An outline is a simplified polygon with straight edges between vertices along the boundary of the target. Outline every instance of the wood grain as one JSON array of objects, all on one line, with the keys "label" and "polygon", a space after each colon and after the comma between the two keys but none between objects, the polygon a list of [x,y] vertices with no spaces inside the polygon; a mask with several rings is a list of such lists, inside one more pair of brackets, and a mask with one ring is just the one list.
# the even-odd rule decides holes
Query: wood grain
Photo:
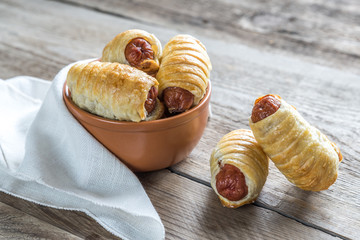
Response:
[{"label": "wood grain", "polygon": [[80,238],[56,227],[46,222],[40,220],[27,214],[22,211],[17,210],[3,203],[0,203],[0,238],[3,239],[41,239],[39,238],[46,239],[80,239]]},{"label": "wood grain", "polygon": [[[209,159],[211,151],[222,136],[232,130],[240,128],[249,128],[248,121],[254,100],[259,96],[269,93],[277,94],[296,107],[301,114],[311,123],[322,131],[340,147],[344,156],[344,160],[340,165],[338,180],[329,190],[317,193],[303,191],[290,184],[280,172],[271,163],[268,179],[262,192],[256,204],[260,205],[292,217],[302,222],[306,222],[331,231],[348,238],[358,238],[360,225],[360,202],[358,197],[360,190],[355,183],[360,180],[359,151],[360,142],[357,137],[360,129],[359,122],[355,119],[360,119],[360,107],[354,103],[360,102],[359,92],[360,88],[358,80],[360,76],[344,73],[330,69],[272,55],[270,60],[267,54],[242,49],[246,57],[239,57],[233,56],[212,58],[214,64],[217,68],[212,82],[215,89],[212,96],[212,117],[199,144],[187,160],[175,166],[171,169],[180,174],[189,176],[208,185],[210,181]],[[339,91],[344,92],[346,96],[339,96]],[[232,46],[233,51],[236,52],[236,46]],[[225,72],[231,68],[231,73]],[[230,66],[242,66],[238,68]]]},{"label": "wood grain", "polygon": [[[210,188],[165,170],[155,172],[138,174],[139,178],[160,216],[166,228],[166,239],[236,239],[240,237],[247,239],[301,239],[305,233],[308,238],[325,239],[338,239],[320,230],[306,226],[270,210],[252,205],[237,209],[228,209],[221,206],[215,194]],[[53,225],[75,234],[81,238],[90,239],[117,239],[106,231],[93,220],[84,214],[79,212],[67,211],[45,207],[32,203],[1,193],[0,197],[1,201]],[[27,228],[22,225],[30,224],[33,228],[39,220],[30,217],[31,222],[26,219],[13,220],[17,214],[26,215],[18,211],[8,211],[0,215],[7,219],[12,219],[5,225],[13,232],[15,224],[20,224],[19,229],[24,232]],[[32,231],[34,237],[46,236],[57,240],[56,234],[62,231],[53,227],[38,234]],[[10,232],[5,237],[16,237]],[[66,239],[69,234],[60,239]],[[77,239],[73,237],[68,239]]]},{"label": "wood grain", "polygon": [[[206,45],[214,67],[211,78],[213,86],[212,101],[212,115],[201,141],[187,159],[170,169],[177,174],[166,171],[141,175],[140,178],[165,225],[168,239],[219,237],[223,227],[227,238],[233,238],[239,231],[246,238],[278,238],[281,232],[294,234],[291,238],[309,236],[328,239],[333,236],[356,239],[360,237],[360,212],[359,189],[356,184],[360,178],[359,154],[360,114],[360,92],[359,47],[359,35],[358,22],[360,9],[356,1],[345,0],[337,6],[335,1],[277,1],[273,5],[265,1],[173,1],[165,2],[123,1],[78,1],[74,2],[5,0],[0,3],[0,78],[7,78],[19,75],[30,75],[50,80],[65,65],[80,59],[99,57],[105,44],[121,31],[132,28],[140,28],[152,32],[164,43],[177,33],[189,33],[197,37]],[[306,192],[293,187],[271,163],[268,181],[256,203],[236,210],[223,209],[209,186],[210,174],[208,162],[211,150],[225,133],[238,128],[248,128],[248,120],[253,102],[257,97],[267,93],[278,94],[295,106],[303,116],[337,143],[344,156],[337,182],[328,190],[318,193]],[[22,200],[0,194],[2,201],[81,237],[111,237],[93,221],[82,214],[40,207]],[[314,62],[333,67],[329,68],[313,64]],[[233,21],[237,15],[238,21]]]},{"label": "wood grain", "polygon": [[[5,226],[13,228],[17,224],[19,225],[19,230],[28,231],[33,234],[33,237],[40,237],[48,235],[49,238],[55,239],[64,238],[59,237],[62,232],[66,238],[65,233],[77,240],[77,237],[84,239],[119,239],[106,230],[95,221],[84,213],[81,212],[69,211],[42,206],[4,193],[0,193],[0,201],[21,211],[16,211],[1,212],[1,216],[5,218],[11,218],[16,216],[17,212],[25,212],[33,217],[29,220],[24,218],[15,219],[16,221],[6,224]],[[28,230],[27,224],[32,224],[34,228],[37,222],[46,222],[50,226],[57,226],[52,228],[46,225],[47,229],[45,227],[39,232]],[[14,239],[11,232],[4,232],[4,236]],[[57,235],[56,231],[60,232]],[[11,226],[11,224],[15,225]],[[59,230],[55,229],[59,228]]]},{"label": "wood grain", "polygon": [[260,49],[288,55],[333,67],[347,69],[359,74],[358,65],[360,61],[360,17],[359,13],[360,3],[353,0],[342,0],[340,4],[337,0],[309,0],[305,1],[299,0],[277,0],[273,1],[257,0],[221,0],[217,1],[203,0],[198,1],[184,0],[166,0],[148,1],[144,0],[126,1],[107,0],[100,3],[95,0],[66,0],[62,2],[89,8],[93,10],[146,23],[150,23],[159,26],[163,26],[181,31],[189,31],[193,34],[200,33],[205,36],[248,45]]},{"label": "wood grain", "polygon": [[143,174],[138,175],[145,189],[164,223],[166,231],[166,239],[300,239],[306,234],[307,239],[338,239],[317,229],[300,224],[297,222],[270,210],[258,206],[250,205],[236,209],[230,209],[222,207],[216,195],[211,188],[164,170],[156,172]]}]

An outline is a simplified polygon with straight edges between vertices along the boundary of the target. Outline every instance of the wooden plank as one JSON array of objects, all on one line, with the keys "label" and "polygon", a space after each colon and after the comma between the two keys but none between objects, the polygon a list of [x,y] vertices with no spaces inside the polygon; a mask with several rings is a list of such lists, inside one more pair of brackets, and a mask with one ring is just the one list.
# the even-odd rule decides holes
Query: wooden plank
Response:
[{"label": "wooden plank", "polygon": [[[187,160],[172,169],[204,183],[209,183],[208,159],[211,149],[224,134],[233,129],[247,127],[247,121],[254,99],[259,95],[270,92],[278,93],[299,109],[304,116],[336,141],[343,151],[345,160],[341,165],[339,179],[331,190],[320,193],[305,193],[291,186],[275,168],[271,165],[271,173],[257,204],[263,206],[309,225],[315,226],[345,237],[358,237],[359,222],[359,201],[356,197],[360,192],[353,183],[359,179],[358,150],[359,141],[356,137],[359,132],[358,118],[359,108],[351,103],[359,101],[359,82],[354,80],[354,75],[348,74],[349,78],[344,77],[345,73],[333,71],[287,58],[262,52],[236,44],[232,44],[206,37],[206,31],[203,36],[199,34],[194,34],[202,40],[208,48],[214,67],[212,78],[214,88],[212,99],[213,116],[200,143]],[[104,45],[118,32],[135,27],[142,28],[155,33],[163,43],[177,33],[182,32],[150,24],[135,22],[81,8],[55,2],[39,1],[24,2],[18,1],[3,1],[0,5],[0,11],[5,14],[0,15],[0,30],[2,34],[0,41],[1,48],[9,51],[6,55],[0,54],[0,78],[30,73],[38,77],[52,77],[63,65],[76,60],[99,56]],[[17,64],[17,59],[25,64],[22,68],[18,66],[8,69],[8,65]],[[315,71],[321,75],[315,76],[310,73]],[[330,105],[337,106],[336,110],[330,109]],[[321,90],[326,85],[326,94]],[[196,28],[189,28],[190,33]],[[231,53],[226,49],[232,49]]]},{"label": "wooden plank", "polygon": [[236,209],[229,209],[221,206],[216,195],[211,188],[164,170],[158,172],[139,174],[139,177],[160,216],[163,221],[166,231],[166,239],[301,239],[305,238],[312,239],[336,239],[336,238],[317,229],[306,226],[270,210],[251,205]]},{"label": "wooden plank", "polygon": [[[0,27],[2,34],[0,40],[0,67],[5,70],[0,73],[0,78],[4,79],[20,75],[29,75],[51,80],[58,71],[64,66],[77,60],[91,58],[100,57],[104,46],[114,35],[117,27],[113,26],[113,32],[109,32],[108,25],[115,18],[95,13],[94,18],[88,18],[89,11],[84,10],[57,3],[44,1],[36,1],[31,4],[23,1],[3,1],[0,5],[1,18]],[[57,12],[55,8],[60,9],[65,12]],[[128,21],[127,25],[132,24]]]},{"label": "wooden plank", "polygon": [[198,1],[184,0],[165,0],[149,1],[145,0],[129,1],[103,1],[99,2],[95,0],[65,0],[64,2],[89,8],[93,10],[128,18],[146,23],[172,28],[182,31],[190,31],[194,34],[199,33],[212,38],[225,39],[230,42],[235,42],[255,47],[261,49],[289,55],[295,55],[311,61],[333,67],[347,68],[354,72],[359,73],[358,66],[360,59],[360,16],[360,5],[358,1],[350,0],[341,1],[341,5],[335,0],[330,1],[326,0],[278,0],[274,1],[252,0],[220,0],[216,1],[202,0]]},{"label": "wooden plank", "polygon": [[[43,236],[55,236],[51,239],[62,239],[67,236],[71,236],[76,240],[78,236],[82,239],[118,239],[95,221],[84,213],[80,212],[57,209],[43,206],[0,192],[0,201],[20,211],[16,211],[12,210],[8,212],[1,212],[0,219],[5,218],[3,219],[10,218],[9,223],[5,224],[4,228],[8,228],[9,233],[7,233],[9,238],[14,239],[16,238],[12,231],[23,229],[24,235],[28,230],[33,237],[40,238]],[[37,223],[42,221],[47,223],[43,228],[37,227]],[[22,219],[19,216],[17,219],[16,215],[20,215],[21,211],[24,212],[22,215],[26,216],[30,215],[33,216]],[[34,231],[36,226],[40,232]],[[30,228],[34,228],[32,232],[31,232]]]},{"label": "wooden plank", "polygon": [[[270,210],[252,205],[237,209],[228,209],[221,206],[211,188],[177,175],[166,170],[140,174],[138,176],[164,224],[166,231],[166,239],[236,239],[240,237],[244,239],[300,239],[304,237],[320,239],[338,239],[318,229],[306,226]],[[75,234],[81,238],[92,239],[115,239],[93,220],[83,213],[44,207],[6,194],[0,193],[0,200],[5,203],[44,221]],[[16,229],[15,224],[21,224],[18,228],[25,232],[27,228],[22,226],[29,222],[25,219],[18,219],[13,210],[9,213],[1,214],[1,218],[11,218],[6,225],[11,232]],[[54,226],[38,234],[34,233],[33,237],[48,236],[58,240],[58,231]],[[34,226],[39,220],[30,217],[32,222],[30,226]],[[60,239],[65,239],[67,235],[63,234]],[[18,236],[8,232],[10,237]]]},{"label": "wooden plank", "polygon": [[80,239],[80,238],[56,227],[50,224],[40,220],[14,208],[7,205],[3,203],[0,203],[0,238],[3,239],[35,239],[33,238],[42,239]]},{"label": "wooden plank", "polygon": [[[359,76],[350,74],[294,60],[231,46],[233,52],[212,58],[216,70],[212,79],[214,90],[212,97],[212,117],[199,144],[186,161],[175,166],[171,169],[180,174],[188,176],[206,184],[210,182],[209,158],[212,150],[223,135],[232,130],[240,128],[249,128],[248,121],[254,100],[259,96],[269,93],[278,94],[297,108],[300,113],[312,124],[316,126],[338,145],[342,151],[345,160],[340,164],[338,180],[329,190],[317,193],[303,191],[291,185],[279,171],[271,164],[268,179],[262,192],[256,203],[294,218],[303,221],[328,229],[349,238],[360,238],[360,202],[358,197],[360,190],[356,183],[360,180],[359,152],[360,141],[357,136],[360,132],[360,106],[355,103],[360,102],[359,94],[360,88]],[[219,49],[221,45],[207,45],[209,49]],[[245,56],[241,57],[236,55],[237,50],[243,52]]]},{"label": "wooden plank", "polygon": [[[0,68],[6,70],[1,72],[0,78],[5,79],[20,75],[35,76],[40,77],[47,80],[51,80],[54,76],[59,70],[59,66],[65,65],[63,63],[55,62],[49,59],[45,60],[42,56],[36,55],[30,52],[27,52],[26,49],[21,49],[3,42],[0,42]],[[44,61],[46,61],[46,64],[40,64]]]}]

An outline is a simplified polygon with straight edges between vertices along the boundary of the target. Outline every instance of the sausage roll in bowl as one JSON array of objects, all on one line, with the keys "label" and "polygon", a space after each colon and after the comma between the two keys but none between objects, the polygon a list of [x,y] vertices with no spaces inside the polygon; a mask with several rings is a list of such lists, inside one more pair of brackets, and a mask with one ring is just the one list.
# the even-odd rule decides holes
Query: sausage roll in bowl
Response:
[{"label": "sausage roll in bowl", "polygon": [[183,112],[198,104],[205,94],[209,79],[212,66],[204,45],[197,39],[189,35],[178,35],[174,37],[165,45],[161,61],[160,68],[156,76],[159,82],[159,93],[162,97],[166,106],[170,113],[176,113]]},{"label": "sausage roll in bowl", "polygon": [[278,169],[284,174],[287,179],[298,187],[304,190],[319,191],[328,189],[337,179],[338,166],[342,159],[342,156],[338,147],[316,128],[312,126],[301,116],[297,110],[278,96],[274,95],[267,95],[256,99],[249,122],[256,140],[260,144],[264,151],[275,164]]},{"label": "sausage roll in bowl", "polygon": [[226,134],[218,143],[212,152],[210,160],[211,178],[211,185],[223,205],[230,208],[236,208],[248,203],[254,202],[258,196],[264,185],[268,174],[268,166],[269,162],[268,158],[256,141],[251,131],[243,129],[239,129]]},{"label": "sausage roll in bowl", "polygon": [[158,119],[163,115],[164,107],[157,97],[158,91],[158,83],[156,79],[141,71],[128,65],[116,63],[94,61],[89,63],[78,63],[73,65],[70,69],[67,76],[67,83],[73,102],[81,108],[95,114],[106,118],[120,120],[137,122]]},{"label": "sausage roll in bowl", "polygon": [[142,30],[132,29],[133,30],[128,30],[119,34],[108,43],[103,50],[101,61],[106,62],[118,62],[123,64],[127,64],[131,66],[139,69],[147,73],[152,76],[155,76],[159,68],[159,60],[162,54],[162,47],[160,42],[154,35]]}]

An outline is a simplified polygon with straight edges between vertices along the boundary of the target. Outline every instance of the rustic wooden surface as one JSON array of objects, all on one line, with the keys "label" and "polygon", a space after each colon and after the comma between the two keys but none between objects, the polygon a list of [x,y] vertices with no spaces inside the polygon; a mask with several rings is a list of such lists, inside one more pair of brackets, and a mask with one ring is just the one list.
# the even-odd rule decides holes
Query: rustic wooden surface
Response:
[{"label": "rustic wooden surface", "polygon": [[81,239],[72,234],[69,233],[50,224],[29,215],[23,211],[20,211],[10,206],[0,202],[0,239],[31,239],[35,238],[60,239]]},{"label": "rustic wooden surface", "polygon": [[[199,144],[186,160],[168,169],[150,173],[137,174],[164,223],[167,239],[348,239],[360,238],[360,171],[360,120],[360,2],[355,0],[305,0],[278,0],[274,1],[254,0],[237,1],[233,0],[199,1],[182,0],[162,1],[94,1],[45,1],[5,0],[0,2],[0,79],[21,75],[29,75],[50,80],[66,64],[81,59],[99,57],[105,44],[121,31],[132,28],[139,28],[152,32],[165,44],[168,39],[178,33],[186,33],[194,35],[206,45],[214,67],[211,78],[213,86],[212,103],[212,117]],[[261,194],[255,203],[234,210],[223,208],[210,187],[209,159],[211,150],[225,133],[238,128],[248,128],[248,120],[253,102],[257,97],[267,93],[279,94],[297,109],[305,118],[335,141],[342,151],[344,159],[340,166],[338,181],[328,190],[316,193],[303,191],[291,185],[271,163],[269,176]],[[84,238],[91,239],[114,238],[92,219],[81,213],[47,208],[1,193],[0,198],[1,218],[0,238],[43,238],[58,239],[59,234],[69,239]]]}]

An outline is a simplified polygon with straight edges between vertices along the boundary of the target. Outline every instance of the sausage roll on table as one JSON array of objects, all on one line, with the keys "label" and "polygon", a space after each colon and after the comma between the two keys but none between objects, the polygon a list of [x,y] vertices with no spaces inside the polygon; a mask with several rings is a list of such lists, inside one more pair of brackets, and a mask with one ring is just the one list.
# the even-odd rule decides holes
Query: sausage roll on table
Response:
[{"label": "sausage roll on table", "polygon": [[269,162],[268,158],[256,141],[251,131],[243,129],[239,129],[226,134],[218,143],[212,152],[210,160],[211,178],[211,185],[223,205],[230,208],[236,208],[245,204],[250,203],[255,201],[265,183],[268,173],[268,166]]},{"label": "sausage roll on table", "polygon": [[159,95],[162,95],[165,104],[170,113],[176,113],[183,112],[198,104],[205,94],[209,81],[211,66],[210,60],[205,47],[199,40],[189,35],[178,35],[174,37],[165,45],[161,61],[160,68],[156,76],[159,82]]},{"label": "sausage roll on table", "polygon": [[72,66],[67,75],[67,85],[71,94],[71,97],[75,104],[81,108],[100,116],[111,119],[137,122],[158,119],[163,115],[164,107],[157,97],[158,91],[158,83],[156,79],[137,69],[124,64],[94,61],[89,63],[78,63]]},{"label": "sausage roll on table", "polygon": [[295,108],[288,104],[278,96],[274,95],[267,95],[256,99],[249,122],[256,140],[260,144],[264,151],[275,164],[278,169],[285,175],[287,179],[298,187],[305,190],[318,191],[327,189],[336,181],[337,177],[338,166],[342,159],[342,155],[336,145],[317,129],[309,124],[298,112]]},{"label": "sausage roll on table", "polygon": [[133,29],[132,30],[128,30],[119,34],[108,43],[103,50],[101,61],[106,62],[117,62],[130,65],[143,71],[147,73],[152,76],[155,76],[159,68],[159,60],[162,54],[162,47],[160,42],[154,35],[147,32],[143,30]]}]

